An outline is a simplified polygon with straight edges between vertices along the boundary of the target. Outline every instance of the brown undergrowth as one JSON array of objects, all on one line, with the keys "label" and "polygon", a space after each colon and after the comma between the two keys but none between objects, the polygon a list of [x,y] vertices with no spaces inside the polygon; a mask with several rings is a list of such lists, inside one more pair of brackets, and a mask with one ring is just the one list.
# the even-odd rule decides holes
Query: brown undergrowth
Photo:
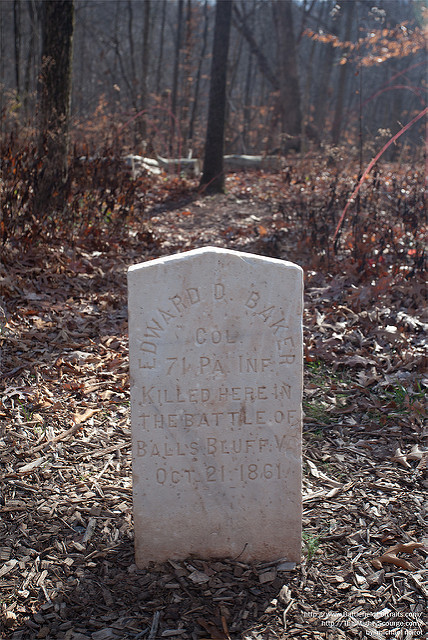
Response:
[{"label": "brown undergrowth", "polygon": [[[364,190],[357,217],[344,228],[337,254],[327,243],[357,176],[324,162],[300,165],[297,161],[276,174],[230,174],[225,195],[202,197],[194,180],[162,176],[157,182],[144,178],[132,184],[124,175],[125,200],[117,203],[118,186],[107,182],[100,189],[76,188],[70,199],[70,219],[33,226],[27,212],[21,210],[3,245],[2,292],[4,304],[0,448],[0,539],[1,637],[6,639],[99,640],[130,638],[225,639],[422,638],[427,596],[426,537],[427,515],[423,419],[426,383],[423,354],[425,332],[420,174],[409,168],[384,166]],[[212,244],[296,261],[304,267],[306,280],[304,433],[303,540],[301,564],[246,565],[236,560],[171,562],[142,571],[134,566],[131,485],[126,292],[126,269],[129,264]]]}]

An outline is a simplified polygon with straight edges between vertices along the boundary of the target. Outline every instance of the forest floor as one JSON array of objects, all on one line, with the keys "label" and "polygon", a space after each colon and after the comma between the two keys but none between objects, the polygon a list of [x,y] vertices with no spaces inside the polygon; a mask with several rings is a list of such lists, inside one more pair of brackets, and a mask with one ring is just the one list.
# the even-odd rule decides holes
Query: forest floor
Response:
[{"label": "forest floor", "polygon": [[[92,640],[169,638],[173,640],[275,639],[420,638],[426,632],[428,523],[426,466],[428,453],[423,453],[424,389],[424,290],[421,276],[404,277],[399,270],[363,279],[344,255],[340,269],[316,257],[313,247],[299,235],[292,202],[275,198],[279,176],[229,175],[226,195],[202,197],[191,183],[176,189],[173,198],[145,194],[143,214],[104,233],[95,227],[66,239],[35,242],[22,251],[23,244],[6,241],[1,272],[4,309],[0,444],[0,637],[4,640]],[[236,559],[172,561],[141,571],[134,565],[127,339],[126,270],[132,264],[206,245],[237,249],[296,261],[305,269],[305,346],[303,528],[302,563],[245,564]]]}]

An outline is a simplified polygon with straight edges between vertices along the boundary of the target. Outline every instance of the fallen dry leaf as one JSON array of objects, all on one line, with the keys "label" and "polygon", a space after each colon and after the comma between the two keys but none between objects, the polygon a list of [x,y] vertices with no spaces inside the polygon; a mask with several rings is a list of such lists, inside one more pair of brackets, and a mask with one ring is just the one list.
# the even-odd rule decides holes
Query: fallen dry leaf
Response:
[{"label": "fallen dry leaf", "polygon": [[[395,554],[390,553],[388,554],[384,554],[380,557],[376,559],[381,564],[386,563],[393,564],[403,569],[412,571],[416,569],[412,564],[403,559],[397,557]],[[378,568],[378,564],[374,564],[375,567]]]},{"label": "fallen dry leaf", "polygon": [[421,450],[420,449],[418,444],[417,444],[412,447],[411,451],[407,455],[407,460],[421,460],[425,452]]},{"label": "fallen dry leaf", "polygon": [[41,458],[37,458],[31,462],[21,467],[17,470],[18,473],[23,474],[27,473],[37,468],[47,461],[45,457],[39,457]]},{"label": "fallen dry leaf", "polygon": [[372,564],[376,569],[381,569],[383,563],[393,564],[406,570],[414,571],[417,568],[409,562],[397,556],[397,553],[413,553],[416,549],[420,549],[425,547],[424,543],[413,542],[408,543],[399,543],[387,549],[384,554],[372,560]]},{"label": "fallen dry leaf", "polygon": [[87,408],[83,414],[80,414],[76,413],[72,415],[72,418],[76,425],[81,424],[89,419],[97,413],[101,409],[93,409]]},{"label": "fallen dry leaf", "polygon": [[424,543],[414,542],[410,542],[408,543],[399,543],[387,549],[385,553],[412,553],[416,549],[425,547]]},{"label": "fallen dry leaf", "polygon": [[[421,439],[425,409],[422,400],[424,367],[423,340],[426,291],[416,259],[409,259],[406,248],[422,246],[423,172],[408,164],[379,166],[379,188],[370,186],[362,201],[361,218],[368,227],[364,246],[352,245],[352,224],[343,233],[337,255],[326,254],[336,203],[346,198],[355,176],[350,164],[333,171],[321,157],[296,157],[277,175],[232,174],[226,177],[227,194],[183,204],[183,182],[141,185],[130,207],[115,206],[128,188],[110,191],[112,218],[107,226],[98,215],[106,202],[95,175],[82,202],[93,202],[93,213],[86,207],[77,215],[71,236],[61,220],[54,236],[40,237],[31,245],[31,225],[26,228],[25,247],[11,235],[3,246],[0,268],[7,320],[2,344],[4,372],[1,396],[0,459],[4,474],[0,479],[0,556],[3,564],[13,556],[19,562],[1,578],[2,597],[16,616],[0,634],[6,637],[139,636],[187,640],[204,635],[219,638],[302,638],[316,640],[322,635],[317,614],[310,623],[307,614],[362,609],[381,612],[387,599],[404,618],[411,606],[422,607],[424,573],[378,561],[376,574],[367,565],[374,544],[401,540],[403,524],[416,540],[423,534],[425,480],[416,472],[409,487],[409,468],[389,462],[398,445],[415,472],[428,462],[427,452],[412,463],[412,449]],[[131,264],[207,245],[219,246],[295,261],[305,268],[305,391],[304,456],[314,464],[304,467],[304,529],[313,545],[311,560],[303,551],[304,562],[293,567],[247,565],[237,560],[180,562],[136,570],[133,555],[131,447],[127,361],[126,269]],[[389,555],[414,554],[403,562],[422,566],[424,549],[403,546]],[[48,462],[19,474],[19,469],[35,460],[40,450]],[[195,570],[210,577],[199,584],[188,577]],[[380,621],[375,630],[390,638],[390,629]],[[349,569],[349,552],[357,557],[354,577]],[[276,579],[264,582],[259,577],[276,569]],[[378,255],[384,239],[390,250]],[[368,599],[364,580],[373,585]],[[15,199],[24,214],[27,204]],[[343,639],[348,630],[333,630]],[[211,629],[197,621],[213,621]]]},{"label": "fallen dry leaf", "polygon": [[406,455],[402,452],[400,448],[397,448],[394,455],[391,459],[394,461],[398,462],[400,464],[404,467],[409,469],[412,466],[407,462],[407,458]]}]

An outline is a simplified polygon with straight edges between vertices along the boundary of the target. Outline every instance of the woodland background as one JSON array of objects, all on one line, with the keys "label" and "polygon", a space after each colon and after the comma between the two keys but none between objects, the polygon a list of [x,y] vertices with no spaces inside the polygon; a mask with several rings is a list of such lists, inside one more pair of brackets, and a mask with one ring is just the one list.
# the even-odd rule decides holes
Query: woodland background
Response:
[{"label": "woodland background", "polygon": [[[39,144],[44,122],[42,43],[44,3],[37,0],[4,0],[0,3],[1,199],[1,243],[0,530],[0,636],[10,640],[101,640],[139,638],[271,640],[289,638],[320,640],[420,638],[426,629],[427,592],[426,415],[426,228],[424,118],[426,111],[426,61],[423,3],[415,0],[343,1],[234,0],[227,69],[225,153],[275,156],[276,169],[225,172],[224,192],[209,196],[197,177],[184,174],[182,165],[161,173],[132,172],[123,159],[128,153],[169,158],[203,157],[207,125],[215,4],[196,0],[76,0],[71,105],[62,202],[55,187],[38,198],[43,173],[53,158],[46,151],[56,134]],[[305,270],[305,345],[303,527],[302,563],[295,567],[193,559],[137,570],[133,557],[132,486],[130,446],[126,268],[133,264],[208,244],[291,260]]]},{"label": "woodland background", "polygon": [[[301,147],[304,152],[315,144],[362,144],[369,157],[375,145],[397,132],[425,103],[425,45],[422,31],[424,3],[418,0],[355,1],[307,0],[295,1],[235,0],[228,63],[227,114],[225,153],[269,154]],[[88,154],[109,142],[120,152],[127,149],[144,155],[147,150],[165,156],[202,157],[205,135],[215,4],[206,0],[76,0],[73,64],[72,124],[73,142],[88,149]],[[20,134],[34,126],[41,48],[41,3],[36,0],[3,0],[1,7],[1,48],[2,122],[3,132],[19,126]],[[415,149],[420,143],[421,125],[407,135],[405,147]],[[388,155],[397,157],[397,148]]]}]

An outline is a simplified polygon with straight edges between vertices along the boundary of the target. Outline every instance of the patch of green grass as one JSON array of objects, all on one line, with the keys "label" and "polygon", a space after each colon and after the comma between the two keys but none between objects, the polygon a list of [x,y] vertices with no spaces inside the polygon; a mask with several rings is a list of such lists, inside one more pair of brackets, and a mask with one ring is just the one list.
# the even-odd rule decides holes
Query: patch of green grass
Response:
[{"label": "patch of green grass", "polygon": [[349,401],[349,391],[352,387],[352,380],[346,370],[336,370],[330,365],[320,360],[305,364],[305,396],[303,402],[303,406],[306,417],[310,422],[315,422],[326,426],[335,424],[340,418],[335,414],[335,409],[341,409],[347,406]]},{"label": "patch of green grass", "polygon": [[47,428],[47,425],[42,423],[40,422],[41,421],[37,422],[33,428],[34,432],[41,435],[41,434],[46,432]]},{"label": "patch of green grass", "polygon": [[405,387],[402,383],[392,385],[378,394],[379,399],[393,409],[395,413],[402,414],[408,414],[414,412],[423,415],[425,411],[425,401],[427,393],[427,389],[421,382],[417,381],[413,387]]},{"label": "patch of green grass", "polygon": [[403,407],[407,408],[412,406],[416,402],[424,399],[426,395],[426,391],[423,387],[419,381],[416,384],[414,389],[408,388],[407,389],[401,384],[394,386],[391,391],[385,394],[392,399],[398,407]]},{"label": "patch of green grass", "polygon": [[379,425],[379,427],[383,425],[385,421],[385,417],[384,412],[383,414],[381,410],[374,408],[364,411],[364,420],[371,424],[375,424]]},{"label": "patch of green grass", "polygon": [[305,362],[305,374],[308,379],[315,384],[331,387],[333,385],[344,384],[348,384],[353,381],[346,369],[334,369],[333,366],[319,359],[311,362]]},{"label": "patch of green grass", "polygon": [[19,400],[18,399],[18,403],[20,407],[20,412],[23,416],[25,421],[27,422],[31,421],[33,415],[33,411],[25,406],[23,402]]},{"label": "patch of green grass", "polygon": [[309,440],[311,439],[317,441],[322,440],[324,437],[324,432],[321,428],[317,428],[314,430],[310,430],[306,431],[306,436]]},{"label": "patch of green grass", "polygon": [[308,533],[302,531],[302,537],[305,545],[305,549],[307,556],[307,561],[311,561],[316,553],[320,545],[321,536]]},{"label": "patch of green grass", "polygon": [[312,382],[321,386],[325,386],[328,382],[331,376],[327,366],[320,360],[311,362],[305,363],[305,372]]},{"label": "patch of green grass", "polygon": [[335,419],[329,412],[330,406],[325,402],[321,400],[313,399],[309,401],[303,401],[303,406],[304,412],[306,417],[312,421],[325,424],[330,424],[334,423]]}]

